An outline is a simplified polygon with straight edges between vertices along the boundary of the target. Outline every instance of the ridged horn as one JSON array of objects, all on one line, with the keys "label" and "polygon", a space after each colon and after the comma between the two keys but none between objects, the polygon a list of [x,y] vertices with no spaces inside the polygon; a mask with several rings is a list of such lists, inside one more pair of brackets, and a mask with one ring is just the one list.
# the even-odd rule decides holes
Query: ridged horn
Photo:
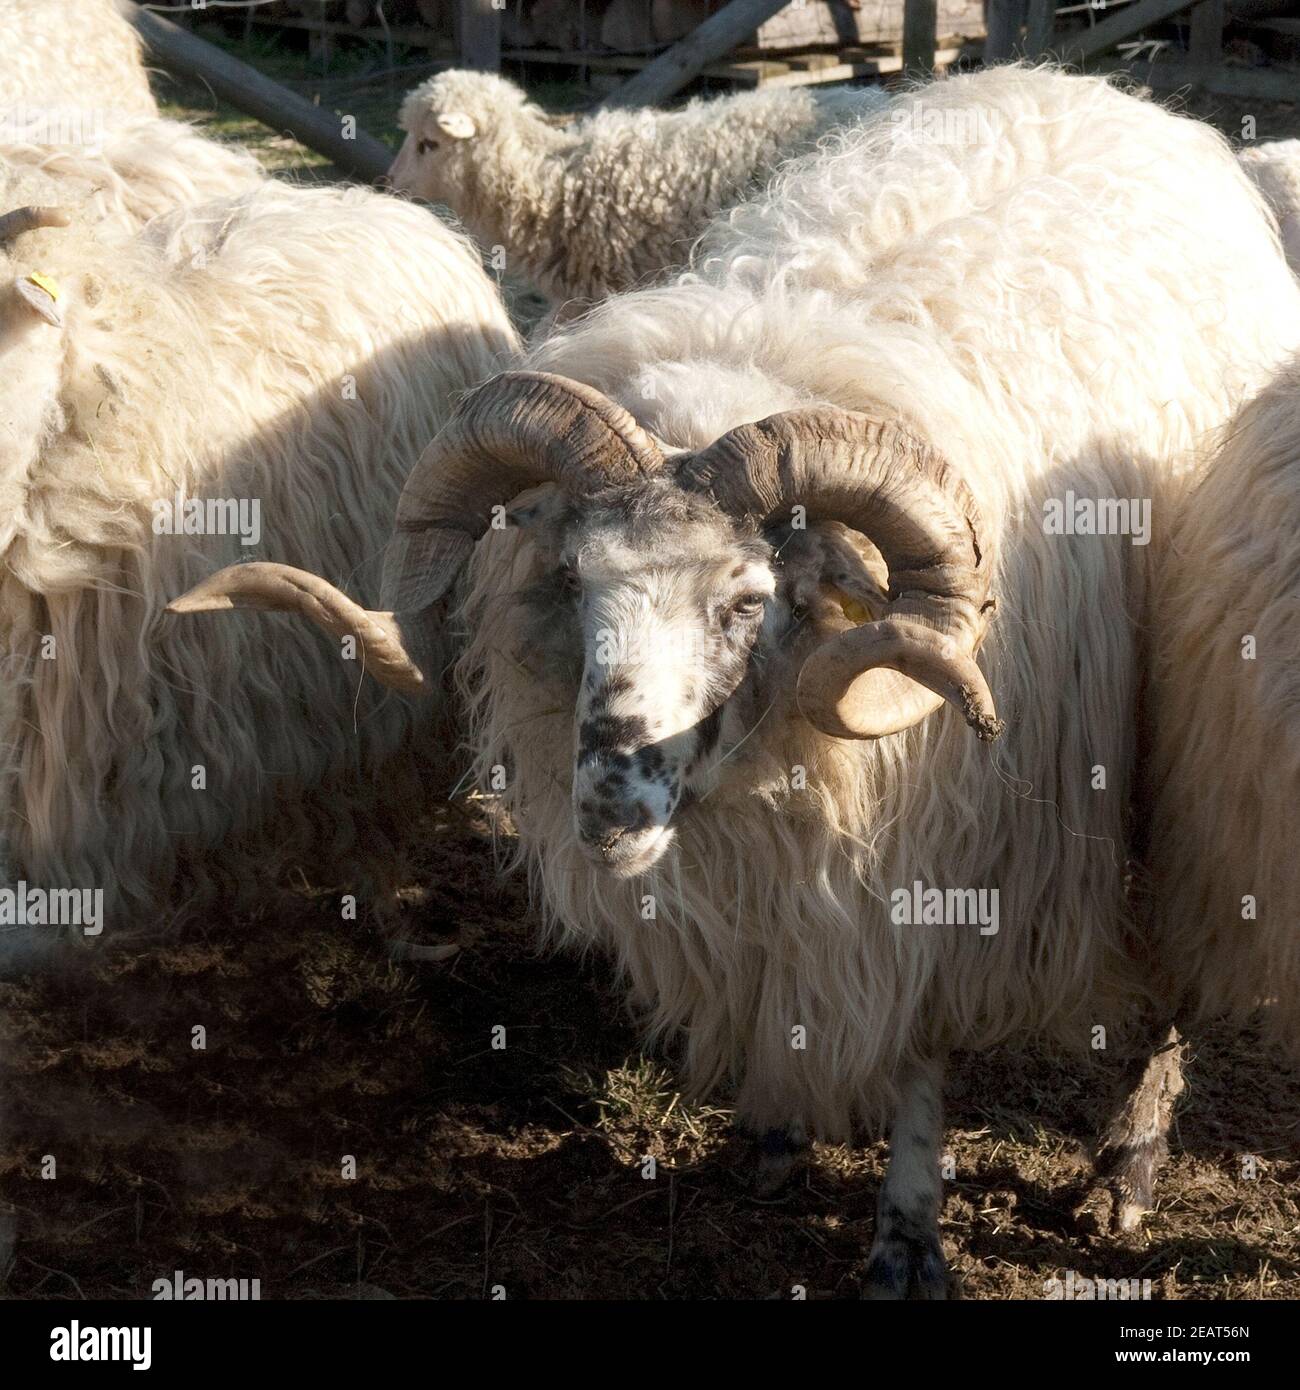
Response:
[{"label": "ridged horn", "polygon": [[264,562],[250,562],[224,568],[167,605],[166,611],[180,615],[248,608],[300,614],[335,637],[356,636],[364,669],[383,684],[408,693],[418,693],[424,685],[424,676],[408,649],[398,617],[393,613],[364,609],[325,579],[287,565]]},{"label": "ridged horn", "polygon": [[65,227],[71,223],[71,215],[63,208],[51,206],[36,206],[28,205],[13,210],[0,217],[0,244],[24,233],[42,228]]},{"label": "ridged horn", "polygon": [[478,539],[490,527],[495,510],[533,486],[550,481],[577,493],[647,475],[663,467],[663,455],[658,445],[624,408],[590,386],[550,373],[509,372],[496,377],[466,396],[445,428],[427,448],[405,484],[384,562],[383,602],[397,612],[417,614],[428,610],[447,593]]},{"label": "ridged horn", "polygon": [[683,486],[710,494],[725,511],[763,523],[787,517],[796,505],[804,506],[808,520],[835,520],[867,536],[879,549],[889,569],[889,610],[880,620],[836,633],[805,658],[797,683],[798,707],[812,725],[837,738],[873,738],[895,733],[921,721],[946,701],[956,706],[980,739],[990,740],[1003,731],[989,688],[974,659],[995,606],[988,593],[991,558],[981,547],[978,508],[968,489],[942,457],[920,439],[891,422],[830,406],[788,411],[732,430],[699,452],[676,461],[676,476]]},{"label": "ridged horn", "polygon": [[464,398],[445,428],[424,452],[405,484],[385,559],[383,588],[387,609],[367,611],[326,580],[286,565],[259,562],[228,566],[168,605],[168,612],[183,614],[245,608],[298,613],[335,636],[356,635],[366,671],[388,686],[414,693],[425,685],[418,655],[428,644],[429,626],[477,540],[489,528],[495,509],[531,487],[550,480],[579,493],[651,473],[664,465],[661,449],[627,411],[590,386],[542,372],[511,372],[487,382]]}]

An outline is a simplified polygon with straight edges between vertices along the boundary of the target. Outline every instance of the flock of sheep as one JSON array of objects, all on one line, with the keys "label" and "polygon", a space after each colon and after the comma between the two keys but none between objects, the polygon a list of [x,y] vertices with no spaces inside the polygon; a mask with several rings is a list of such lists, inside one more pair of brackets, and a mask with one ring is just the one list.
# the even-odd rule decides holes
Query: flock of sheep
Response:
[{"label": "flock of sheep", "polygon": [[[946,1054],[1032,1034],[1149,1058],[1100,1145],[1125,1227],[1147,1210],[1180,1078],[1178,1029],[1260,1008],[1276,1041],[1300,1049],[1300,880],[1288,833],[1300,768],[1300,294],[1277,231],[1287,188],[1288,148],[1240,162],[1215,132],[1091,77],[1000,67],[899,92],[760,95],[557,124],[497,77],[445,72],[408,97],[393,185],[452,207],[482,244],[545,291],[556,311],[525,346],[469,236],[409,200],[358,188],[292,186],[156,113],[132,35],[107,0],[0,1],[0,253],[6,286],[0,329],[4,883],[101,888],[109,932],[256,890],[278,862],[327,853],[382,881],[386,829],[410,815],[459,741],[500,808],[551,938],[611,953],[650,1037],[675,1041],[691,1088],[726,1087],[770,1189],[809,1142],[889,1123],[892,1153],[864,1283],[878,1297],[941,1297],[941,1097]],[[52,140],[48,111],[96,113],[94,143]],[[273,610],[259,620],[177,616],[234,608]],[[67,939],[31,927],[24,949]]]}]

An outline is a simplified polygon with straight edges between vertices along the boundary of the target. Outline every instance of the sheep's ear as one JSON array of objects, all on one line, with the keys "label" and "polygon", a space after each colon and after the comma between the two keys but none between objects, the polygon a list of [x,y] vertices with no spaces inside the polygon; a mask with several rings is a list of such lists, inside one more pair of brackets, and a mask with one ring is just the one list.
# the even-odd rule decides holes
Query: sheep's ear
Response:
[{"label": "sheep's ear", "polygon": [[887,569],[874,544],[838,523],[823,522],[802,530],[783,529],[776,541],[789,602],[812,607],[814,593],[838,606],[849,621],[861,624],[881,615],[888,608]]},{"label": "sheep's ear", "polygon": [[63,318],[60,302],[61,295],[58,285],[49,277],[34,273],[15,280],[15,286],[20,300],[37,315],[53,326],[62,326]]},{"label": "sheep's ear", "polygon": [[567,508],[566,499],[553,483],[543,483],[519,494],[508,507],[504,508],[504,525],[508,527],[531,528],[541,523],[551,522],[559,518]]},{"label": "sheep's ear", "polygon": [[437,115],[436,122],[439,130],[450,138],[459,140],[471,138],[477,133],[477,127],[472,117],[462,112],[444,112]]}]

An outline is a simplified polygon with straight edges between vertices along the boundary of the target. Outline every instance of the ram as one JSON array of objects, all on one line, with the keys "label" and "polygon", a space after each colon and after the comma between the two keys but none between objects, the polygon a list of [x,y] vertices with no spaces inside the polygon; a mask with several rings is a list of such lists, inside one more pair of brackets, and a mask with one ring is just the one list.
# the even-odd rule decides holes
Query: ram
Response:
[{"label": "ram", "polygon": [[0,0],[0,109],[12,107],[40,109],[52,117],[61,112],[67,119],[77,112],[88,118],[111,111],[157,116],[157,107],[150,88],[138,37],[112,0]]},{"label": "ram", "polygon": [[[941,1296],[940,1103],[945,1053],[1039,1032],[1086,1050],[1105,1026],[1113,1055],[1146,994],[1124,884],[1142,619],[1152,546],[1053,521],[1069,498],[1162,501],[1207,436],[1300,338],[1300,286],[1284,264],[1262,202],[1217,134],[1088,78],[1007,67],[945,81],[903,97],[902,120],[864,123],[795,165],[707,232],[692,274],[609,301],[469,397],[407,481],[386,560],[384,610],[368,613],[323,579],[267,566],[216,575],[175,607],[292,606],[333,630],[382,632],[367,654],[379,678],[415,690],[432,680],[421,652],[456,611],[470,636],[458,665],[479,772],[497,787],[554,935],[614,954],[652,1038],[676,1040],[693,1090],[725,1085],[773,1171],[810,1135],[843,1140],[892,1113],[892,1152],[865,1282],[872,1294]],[[973,138],[935,141],[932,130],[960,124]]]},{"label": "ram", "polygon": [[451,208],[485,247],[502,247],[508,266],[528,277],[553,303],[573,309],[649,280],[682,263],[711,216],[755,187],[782,159],[809,148],[836,123],[883,108],[886,99],[875,89],[749,93],[711,101],[694,101],[678,112],[609,111],[565,125],[557,124],[510,82],[491,74],[455,70],[435,76],[406,96],[399,119],[407,135],[388,176],[396,189]]},{"label": "ram", "polygon": [[0,625],[4,642],[0,798],[5,883],[101,890],[109,926],[126,927],[126,909],[200,902],[211,889],[245,892],[284,856],[309,850],[353,851],[362,826],[380,827],[410,783],[383,769],[422,717],[399,701],[357,689],[361,665],[286,633],[270,647],[238,629],[179,625],[161,613],[167,598],[220,563],[283,553],[369,592],[405,475],[465,389],[498,368],[516,345],[504,308],[469,243],[423,211],[365,189],[294,188],[267,180],[239,197],[170,213],[133,238],[73,206],[58,212],[42,206],[67,193],[67,183],[32,170],[0,170],[0,190],[11,211],[1,222],[0,433]]}]

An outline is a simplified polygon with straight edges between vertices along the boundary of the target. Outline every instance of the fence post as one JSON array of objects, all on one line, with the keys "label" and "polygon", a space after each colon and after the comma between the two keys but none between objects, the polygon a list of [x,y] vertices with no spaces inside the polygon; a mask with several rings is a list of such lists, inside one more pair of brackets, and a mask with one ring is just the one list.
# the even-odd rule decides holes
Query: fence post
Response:
[{"label": "fence post", "polygon": [[500,67],[502,11],[495,6],[492,0],[459,0],[459,38],[460,62],[467,68],[496,72]]},{"label": "fence post", "polygon": [[1056,0],[1028,0],[1026,33],[1024,47],[1025,56],[1032,60],[1039,60],[1048,53],[1055,24]]},{"label": "fence post", "polygon": [[928,76],[934,72],[938,20],[936,0],[904,0],[902,59],[904,73]]},{"label": "fence post", "polygon": [[1020,43],[1020,31],[1025,19],[1025,0],[986,0],[986,41],[984,47],[983,60],[986,66],[1012,58]]},{"label": "fence post", "polygon": [[1190,23],[1189,56],[1192,64],[1198,67],[1216,66],[1221,61],[1222,35],[1226,20],[1225,9],[1225,0],[1202,0],[1191,10]]}]

